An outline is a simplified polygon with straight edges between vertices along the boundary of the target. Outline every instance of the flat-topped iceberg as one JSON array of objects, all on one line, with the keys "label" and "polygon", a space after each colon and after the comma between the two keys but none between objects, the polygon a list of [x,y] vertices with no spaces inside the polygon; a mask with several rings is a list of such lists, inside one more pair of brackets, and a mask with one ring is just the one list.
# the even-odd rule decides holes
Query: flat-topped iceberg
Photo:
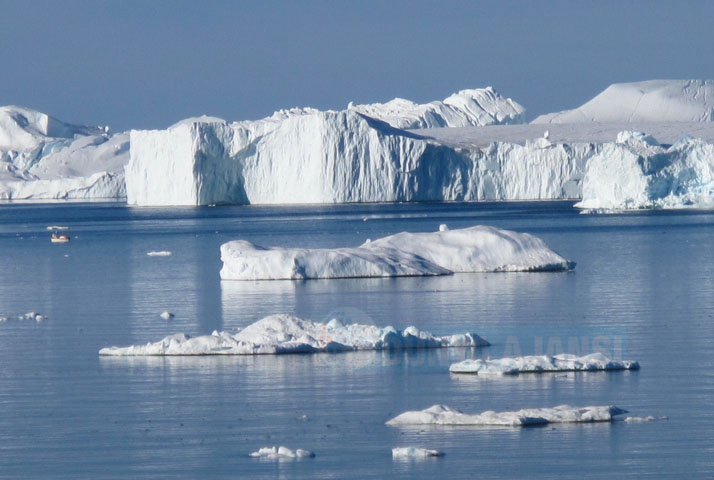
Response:
[{"label": "flat-topped iceberg", "polygon": [[496,359],[468,359],[451,365],[449,371],[453,373],[461,373],[485,375],[515,375],[521,373],[559,372],[570,371],[639,370],[639,362],[626,360],[622,361],[613,360],[600,353],[594,353],[589,355],[579,356],[568,354],[533,356],[511,357]]},{"label": "flat-topped iceberg", "polygon": [[275,446],[271,447],[265,447],[261,448],[257,451],[250,454],[251,457],[270,460],[293,459],[314,458],[315,454],[309,450],[299,449],[293,450],[283,446]]},{"label": "flat-topped iceberg", "polygon": [[478,272],[535,271],[560,271],[572,269],[575,265],[548,248],[542,240],[532,235],[484,226],[476,226],[470,228],[424,233],[412,233],[404,232],[365,243],[356,248],[306,249],[267,248],[244,241],[232,241],[221,245],[221,257],[223,264],[220,274],[223,280],[303,279],[448,275],[455,273]]},{"label": "flat-topped iceberg", "polygon": [[424,410],[405,412],[385,423],[391,426],[427,425],[460,426],[530,426],[543,425],[551,423],[578,423],[611,422],[614,416],[623,414],[628,412],[615,406],[601,406],[573,407],[566,405],[562,405],[551,408],[523,409],[518,411],[506,412],[487,411],[479,414],[467,414],[443,405],[435,405]]},{"label": "flat-topped iceberg", "polygon": [[266,317],[248,326],[237,333],[219,332],[193,338],[183,334],[171,335],[157,342],[120,348],[116,347],[102,348],[98,354],[110,356],[242,355],[338,352],[361,350],[386,350],[455,347],[477,347],[490,345],[487,341],[475,334],[469,333],[445,336],[436,336],[412,326],[400,331],[391,326],[385,327],[357,324],[345,324],[335,319],[325,323],[311,321],[288,315],[281,314]]}]

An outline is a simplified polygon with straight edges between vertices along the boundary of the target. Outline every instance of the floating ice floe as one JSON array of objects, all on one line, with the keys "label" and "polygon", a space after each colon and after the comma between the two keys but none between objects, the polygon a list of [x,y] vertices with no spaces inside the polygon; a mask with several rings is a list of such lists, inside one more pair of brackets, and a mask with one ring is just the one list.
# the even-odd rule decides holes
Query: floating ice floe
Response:
[{"label": "floating ice floe", "polygon": [[147,252],[147,256],[156,257],[164,257],[171,256],[173,252],[169,251],[149,251],[151,252]]},{"label": "floating ice floe", "polygon": [[626,423],[649,423],[660,420],[666,420],[669,418],[665,416],[658,417],[650,416],[641,417],[635,416],[629,416],[622,420]]},{"label": "floating ice floe", "polygon": [[368,277],[427,276],[469,272],[559,271],[572,269],[575,265],[548,248],[540,238],[524,233],[519,233],[486,226],[475,226],[470,228],[426,233],[412,233],[404,232],[367,242],[356,248],[307,249],[266,248],[241,240],[228,242],[221,246],[221,257],[223,264],[220,274],[223,280],[260,280]]},{"label": "floating ice floe", "polygon": [[169,320],[173,318],[174,318],[175,315],[172,313],[168,311],[163,311],[160,315],[161,318],[165,320]]},{"label": "floating ice floe", "polygon": [[300,449],[292,450],[283,446],[278,447],[274,446],[272,447],[265,447],[261,448],[257,451],[250,454],[251,457],[273,460],[286,459],[293,459],[314,458],[315,454],[308,450]]},{"label": "floating ice floe", "polygon": [[41,314],[33,311],[23,314],[12,316],[0,315],[0,323],[5,323],[15,319],[22,321],[34,321],[40,323],[46,320],[47,318],[46,316]]},{"label": "floating ice floe", "polygon": [[418,447],[398,447],[392,449],[392,457],[395,459],[423,459],[433,457],[439,457],[444,455],[444,453],[438,450],[429,449]]},{"label": "floating ice floe", "polygon": [[627,360],[620,361],[613,360],[600,353],[595,353],[584,356],[579,356],[568,354],[514,357],[509,357],[497,359],[468,359],[451,365],[449,371],[453,373],[461,373],[485,375],[513,375],[521,373],[559,372],[570,371],[628,370],[639,370],[639,362]]},{"label": "floating ice floe", "polygon": [[69,229],[69,227],[67,226],[51,225],[53,226],[48,226],[47,225],[46,230],[51,231],[65,231]]},{"label": "floating ice floe", "polygon": [[259,320],[235,334],[214,331],[211,335],[200,336],[192,338],[184,334],[176,334],[165,338],[158,342],[121,348],[115,347],[101,348],[99,355],[128,356],[174,355],[241,355],[337,352],[360,350],[381,350],[456,347],[477,347],[490,345],[487,341],[475,334],[469,333],[446,336],[436,336],[411,326],[401,331],[390,326],[382,328],[370,325],[352,324],[346,325],[335,319],[325,323],[314,322],[289,315],[273,315]]},{"label": "floating ice floe", "polygon": [[612,421],[614,416],[623,414],[628,412],[615,406],[603,406],[573,407],[566,405],[562,405],[551,408],[526,409],[510,412],[503,412],[487,411],[480,414],[467,414],[443,405],[435,405],[424,410],[405,412],[390,420],[385,424],[392,426],[425,425],[466,426],[532,426],[553,423],[579,423],[608,422]]}]

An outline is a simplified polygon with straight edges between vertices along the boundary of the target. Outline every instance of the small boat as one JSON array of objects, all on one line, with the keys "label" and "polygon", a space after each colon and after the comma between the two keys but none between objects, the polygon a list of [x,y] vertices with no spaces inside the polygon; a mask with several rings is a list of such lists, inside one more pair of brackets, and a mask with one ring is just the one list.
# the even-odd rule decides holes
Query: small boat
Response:
[{"label": "small boat", "polygon": [[51,236],[51,243],[55,244],[60,244],[69,243],[71,238],[67,235],[54,232]]}]

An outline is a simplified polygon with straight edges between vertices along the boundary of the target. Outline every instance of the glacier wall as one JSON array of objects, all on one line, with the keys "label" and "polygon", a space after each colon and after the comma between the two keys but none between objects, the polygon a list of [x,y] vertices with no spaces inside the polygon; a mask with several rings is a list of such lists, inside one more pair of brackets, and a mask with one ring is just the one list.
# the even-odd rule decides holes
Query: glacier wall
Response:
[{"label": "glacier wall", "polygon": [[544,139],[522,145],[507,143],[494,143],[484,148],[454,148],[394,127],[350,109],[340,112],[299,111],[282,113],[280,118],[230,124],[214,119],[192,119],[161,131],[131,131],[131,158],[126,168],[127,202],[136,205],[204,205],[220,203],[247,204],[345,203],[353,202],[450,201],[579,198],[581,180],[587,159],[597,151],[597,146],[585,143],[567,145],[551,143]]},{"label": "glacier wall", "polygon": [[600,210],[624,210],[650,208],[714,208],[714,145],[698,139],[685,138],[670,146],[662,146],[653,138],[642,133],[625,131],[619,134],[616,142],[607,144],[589,161],[583,180],[583,199],[576,206],[583,209]]}]

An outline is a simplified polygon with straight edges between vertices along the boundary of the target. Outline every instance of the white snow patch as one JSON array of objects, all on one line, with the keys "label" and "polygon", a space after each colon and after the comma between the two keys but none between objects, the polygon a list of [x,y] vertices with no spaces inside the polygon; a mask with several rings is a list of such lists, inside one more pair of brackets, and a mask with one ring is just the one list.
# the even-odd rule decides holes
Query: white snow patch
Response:
[{"label": "white snow patch", "polygon": [[464,373],[484,375],[513,375],[521,373],[559,372],[570,371],[624,370],[639,370],[639,362],[626,360],[622,361],[613,360],[600,353],[594,353],[589,355],[579,356],[568,354],[561,354],[553,356],[544,355],[538,356],[509,357],[497,359],[469,359],[451,365],[449,371],[453,373]]},{"label": "white snow patch", "polygon": [[153,257],[165,257],[173,255],[171,251],[150,251],[145,255]]},{"label": "white snow patch", "polygon": [[173,319],[175,315],[172,313],[168,311],[163,311],[160,315],[161,318],[165,320],[169,320]]},{"label": "white snow patch", "polygon": [[487,341],[472,333],[443,336],[436,336],[412,326],[401,331],[389,326],[383,328],[371,325],[351,324],[344,325],[341,321],[334,319],[326,323],[315,322],[288,315],[281,314],[266,317],[252,324],[235,334],[224,332],[214,332],[210,335],[200,336],[192,338],[184,334],[171,335],[158,342],[121,348],[115,347],[104,348],[99,351],[99,355],[128,356],[171,355],[240,355],[337,352],[360,350],[381,350],[456,347],[477,347],[490,345]]},{"label": "white snow patch", "polygon": [[257,451],[250,454],[251,457],[271,460],[288,459],[293,459],[314,458],[315,454],[308,450],[300,449],[292,450],[283,446],[278,447],[274,446],[272,447],[265,447],[261,448]]},{"label": "white snow patch", "polygon": [[418,447],[398,447],[392,449],[392,457],[395,459],[424,459],[434,457],[439,457],[444,455],[444,453],[438,450],[429,449]]},{"label": "white snow patch", "polygon": [[458,410],[442,405],[436,405],[421,411],[411,411],[403,413],[385,423],[391,426],[426,425],[471,426],[526,426],[543,425],[551,423],[576,423],[611,422],[614,416],[627,413],[627,411],[614,406],[603,406],[573,407],[566,405],[549,408],[526,409],[510,412],[503,412],[487,411],[480,414],[465,414]]},{"label": "white snow patch", "polygon": [[537,271],[559,271],[572,269],[575,265],[548,248],[542,240],[534,236],[485,226],[476,226],[471,228],[425,233],[402,233],[367,242],[357,248],[313,249],[291,249],[262,247],[246,241],[231,241],[221,246],[221,258],[224,263],[220,273],[222,280],[302,279],[325,278],[381,277],[446,275],[455,273],[474,272]]}]

